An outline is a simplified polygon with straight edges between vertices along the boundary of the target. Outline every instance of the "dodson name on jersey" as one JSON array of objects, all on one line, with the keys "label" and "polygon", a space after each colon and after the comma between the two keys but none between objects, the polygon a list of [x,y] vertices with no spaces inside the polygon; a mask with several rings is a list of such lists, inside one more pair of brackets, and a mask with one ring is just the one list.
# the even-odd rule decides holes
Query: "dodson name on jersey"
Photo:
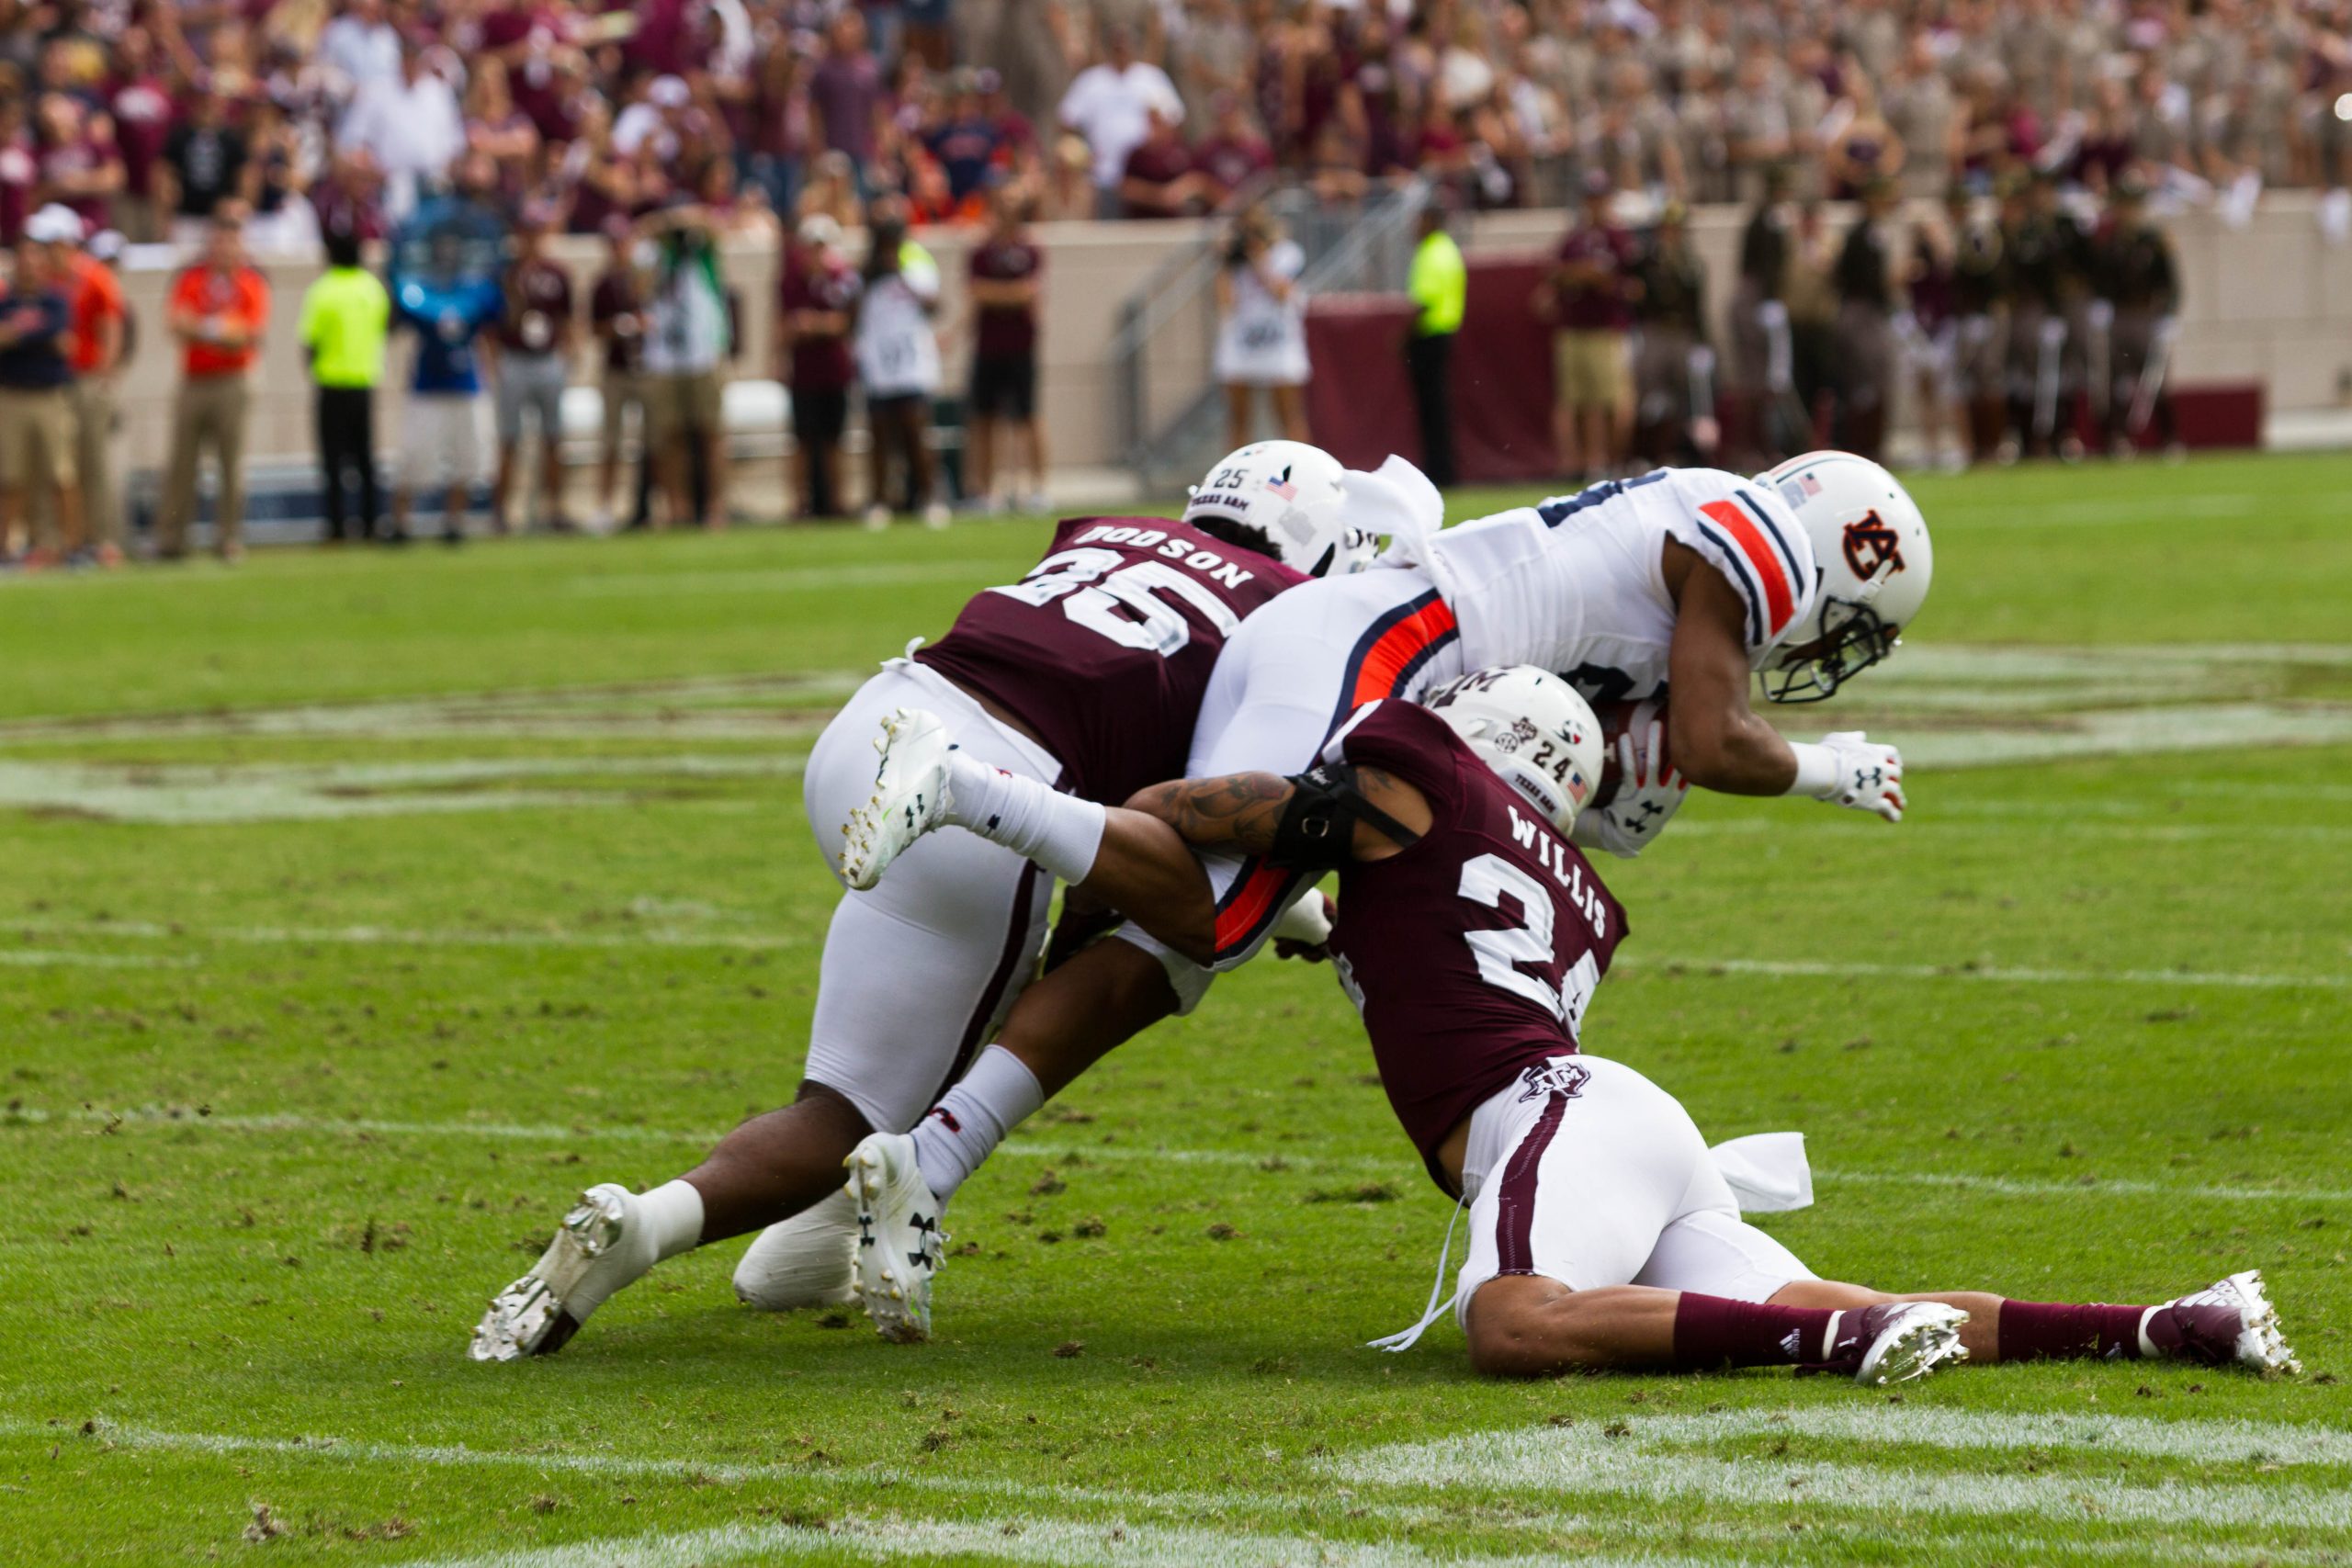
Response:
[{"label": "dodson name on jersey", "polygon": [[1332,948],[1340,980],[1361,1010],[1391,1106],[1442,1187],[1436,1152],[1452,1129],[1532,1063],[1575,1051],[1585,1010],[1627,928],[1623,911],[1575,847],[1429,710],[1393,699],[1363,706],[1327,743],[1322,760],[1378,767],[1416,786],[1429,802],[1433,826],[1419,840],[1396,856],[1343,867]]},{"label": "dodson name on jersey", "polygon": [[1159,520],[1085,518],[1061,523],[1051,551],[1021,582],[990,589],[971,599],[946,637],[914,658],[1017,716],[1064,764],[1064,784],[1083,797],[1116,806],[1147,785],[1182,777],[1203,694],[1225,640],[1247,615],[1305,577],[1268,557],[1223,543],[1184,524]]}]

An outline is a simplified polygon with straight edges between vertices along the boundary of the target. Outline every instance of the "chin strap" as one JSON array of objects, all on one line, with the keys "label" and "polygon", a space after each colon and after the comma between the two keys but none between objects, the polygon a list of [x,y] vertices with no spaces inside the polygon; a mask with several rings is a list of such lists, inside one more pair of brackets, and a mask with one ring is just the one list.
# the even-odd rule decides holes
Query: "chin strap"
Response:
[{"label": "chin strap", "polygon": [[1458,1201],[1450,1221],[1427,1308],[1419,1320],[1408,1329],[1367,1342],[1367,1347],[1399,1354],[1410,1349],[1431,1325],[1453,1307],[1459,1292],[1449,1293],[1441,1302],[1439,1293],[1443,1291],[1453,1235],[1468,1201],[1466,1195]]}]

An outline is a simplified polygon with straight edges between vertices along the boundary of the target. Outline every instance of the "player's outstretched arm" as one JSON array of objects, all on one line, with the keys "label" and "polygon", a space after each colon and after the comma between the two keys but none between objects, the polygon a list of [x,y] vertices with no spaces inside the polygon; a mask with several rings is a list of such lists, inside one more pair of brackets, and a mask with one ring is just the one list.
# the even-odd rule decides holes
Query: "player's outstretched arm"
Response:
[{"label": "player's outstretched arm", "polygon": [[1078,887],[1091,898],[1119,911],[1157,940],[1195,963],[1206,965],[1215,961],[1215,901],[1207,877],[1193,852],[1196,848],[1262,854],[1271,851],[1283,809],[1294,793],[1287,781],[1272,773],[1243,773],[1214,779],[1176,781],[1138,791],[1125,808],[1109,808],[1093,865]]},{"label": "player's outstretched arm", "polygon": [[1894,747],[1871,742],[1860,731],[1830,733],[1820,744],[1790,743],[1751,709],[1748,697],[1753,678],[1744,633],[1746,604],[1721,573],[1679,545],[1668,546],[1668,582],[1679,578],[1677,623],[1669,652],[1668,740],[1674,761],[1688,782],[1722,793],[1754,795],[1800,795],[1873,813],[1888,822],[1899,822],[1905,808],[1900,754]]},{"label": "player's outstretched arm", "polygon": [[1669,652],[1668,744],[1677,765],[1691,784],[1728,795],[1775,795],[1787,794],[1797,777],[1797,760],[1788,742],[1750,707],[1751,669],[1744,631],[1747,607],[1732,585],[1714,569],[1686,550],[1689,558],[1679,598],[1677,620]]},{"label": "player's outstretched arm", "polygon": [[[1297,854],[1300,810],[1336,801],[1340,809],[1328,820],[1347,825],[1346,846],[1318,856],[1327,867],[1349,860],[1379,860],[1396,853],[1430,827],[1432,817],[1425,796],[1412,784],[1376,766],[1352,765],[1339,769],[1320,769],[1291,779],[1262,772],[1179,781],[1148,788],[1130,799],[1130,809],[1156,818],[1194,849],[1230,850],[1246,855],[1269,856],[1312,869],[1315,863]],[[1383,830],[1370,813],[1387,818],[1408,836],[1405,843]],[[1313,787],[1314,798],[1302,799],[1302,783]]]}]

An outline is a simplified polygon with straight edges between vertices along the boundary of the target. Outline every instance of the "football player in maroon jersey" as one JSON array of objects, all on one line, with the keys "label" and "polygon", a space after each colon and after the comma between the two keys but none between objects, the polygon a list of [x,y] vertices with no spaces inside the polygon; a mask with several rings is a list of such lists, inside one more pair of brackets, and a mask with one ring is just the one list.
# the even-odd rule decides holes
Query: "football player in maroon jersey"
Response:
[{"label": "football player in maroon jersey", "polygon": [[[849,1299],[855,1213],[841,1186],[843,1159],[870,1132],[906,1130],[969,1071],[1001,1100],[1035,1088],[1026,1069],[1001,1050],[978,1051],[1036,966],[1053,885],[1035,862],[1057,862],[1052,820],[1037,842],[1010,849],[970,833],[939,834],[906,852],[888,886],[849,890],[835,909],[824,949],[804,1080],[796,1103],[745,1121],[684,1176],[639,1194],[611,1183],[592,1188],[565,1216],[544,1257],[492,1300],[469,1347],[475,1359],[504,1360],[557,1350],[604,1300],[676,1252],[766,1227],[734,1275],[739,1295],[754,1305],[779,1308]],[[1353,569],[1370,551],[1343,520],[1342,468],[1328,454],[1300,446],[1283,466],[1284,492],[1252,512],[1193,502],[1184,520],[1082,517],[1061,524],[1049,552],[1023,581],[977,593],[941,640],[888,662],[841,711],[815,745],[802,776],[806,813],[829,865],[842,865],[844,826],[875,788],[874,735],[887,717],[917,707],[955,723],[964,761],[984,771],[964,801],[1020,840],[1021,807],[993,801],[989,780],[1021,778],[1094,802],[1119,803],[1145,785],[1180,775],[1204,689],[1225,639],[1253,612],[1315,572]],[[1160,1010],[1114,999],[1103,1021],[1131,1033]]]},{"label": "football player in maroon jersey", "polygon": [[[1139,795],[1105,841],[1170,833],[1198,849],[1236,849],[1308,872],[1340,872],[1338,919],[1328,946],[1342,986],[1361,1011],[1392,1107],[1441,1188],[1467,1204],[1471,1246],[1450,1304],[1436,1300],[1416,1328],[1380,1343],[1402,1350],[1452,1303],[1478,1371],[1498,1375],[1541,1375],[1575,1368],[1796,1364],[1883,1384],[1925,1374],[1942,1360],[2143,1355],[2296,1371],[2256,1270],[2156,1305],[2072,1305],[2007,1301],[1983,1292],[1897,1295],[1818,1278],[1772,1236],[1742,1220],[1732,1189],[1680,1103],[1631,1067],[1579,1051],[1586,1009],[1627,928],[1624,913],[1568,836],[1602,766],[1599,723],[1582,698],[1554,674],[1521,667],[1471,672],[1432,694],[1426,707],[1390,699],[1362,706],[1329,738],[1314,769],[1289,778],[1252,773],[1160,784]],[[852,1168],[884,1179],[909,1166],[914,1140],[878,1134],[861,1145]],[[1096,863],[1096,892],[1141,906],[1120,881],[1130,860],[1114,848]],[[910,1246],[904,1213],[877,1204],[876,1251]],[[936,1247],[935,1207],[911,1244]],[[900,1284],[928,1287],[928,1275],[900,1270]]]}]

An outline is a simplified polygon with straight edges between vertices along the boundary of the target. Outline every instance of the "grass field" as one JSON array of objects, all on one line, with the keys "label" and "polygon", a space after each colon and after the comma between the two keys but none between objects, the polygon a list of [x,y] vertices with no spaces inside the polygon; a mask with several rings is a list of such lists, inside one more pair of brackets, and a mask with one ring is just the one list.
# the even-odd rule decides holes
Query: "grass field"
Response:
[{"label": "grass field", "polygon": [[2265,1269],[2309,1375],[2292,1382],[2138,1363],[1962,1369],[1890,1397],[1778,1374],[1477,1382],[1449,1324],[1403,1358],[1360,1348],[1418,1313],[1448,1211],[1387,1115],[1353,1016],[1325,972],[1262,963],[1076,1087],[958,1197],[935,1344],[892,1348],[842,1314],[752,1314],[730,1296],[735,1243],[677,1259],[608,1306],[559,1358],[485,1368],[462,1354],[483,1297],[521,1269],[584,1182],[660,1180],[796,1083],[831,885],[801,823],[795,770],[832,700],[981,585],[1018,577],[1046,538],[1036,520],[931,534],[765,533],[370,555],[263,554],[243,568],[0,583],[0,1562],[673,1564],[713,1562],[1418,1563],[1431,1562],[2352,1563],[2352,459],[2281,457],[1922,480],[1940,559],[1935,601],[1897,663],[1796,727],[1883,728],[1914,757],[1913,817],[1897,829],[1810,805],[1699,798],[1642,863],[1606,866],[1634,928],[1585,1037],[1677,1091],[1713,1138],[1792,1126],[1809,1134],[1821,1201],[1768,1223],[1825,1274],[2045,1298],[2161,1299],[2243,1266]]}]

